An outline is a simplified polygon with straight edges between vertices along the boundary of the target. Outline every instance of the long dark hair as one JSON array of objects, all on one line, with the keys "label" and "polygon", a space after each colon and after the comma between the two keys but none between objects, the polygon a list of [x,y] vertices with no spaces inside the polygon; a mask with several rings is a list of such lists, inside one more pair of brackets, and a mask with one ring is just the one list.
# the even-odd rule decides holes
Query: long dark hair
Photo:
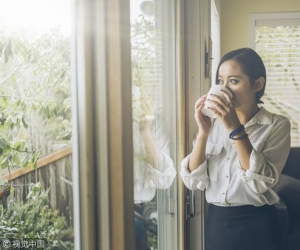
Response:
[{"label": "long dark hair", "polygon": [[243,73],[247,75],[249,78],[251,84],[254,84],[257,79],[261,77],[265,78],[265,83],[263,88],[257,92],[256,93],[256,102],[259,103],[264,103],[260,100],[264,93],[266,84],[266,71],[265,66],[261,58],[253,49],[249,48],[239,48],[241,49],[234,50],[227,53],[222,57],[219,63],[216,74],[216,81],[217,81],[219,73],[219,69],[222,64],[226,61],[229,60],[233,60],[237,62],[241,67],[243,71]]}]

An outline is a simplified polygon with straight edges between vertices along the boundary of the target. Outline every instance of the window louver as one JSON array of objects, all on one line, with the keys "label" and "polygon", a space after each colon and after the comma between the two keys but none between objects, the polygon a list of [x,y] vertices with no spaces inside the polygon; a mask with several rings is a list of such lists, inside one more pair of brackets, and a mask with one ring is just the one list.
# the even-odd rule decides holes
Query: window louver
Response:
[{"label": "window louver", "polygon": [[267,83],[265,93],[262,99],[265,104],[264,105],[269,111],[287,116],[290,120],[292,125],[292,130],[291,134],[292,140],[292,146],[300,146],[300,19],[291,19],[292,25],[289,25],[285,19],[280,26],[280,20],[264,20],[268,22],[258,21],[256,22],[255,33],[255,49],[263,59],[267,70]]}]

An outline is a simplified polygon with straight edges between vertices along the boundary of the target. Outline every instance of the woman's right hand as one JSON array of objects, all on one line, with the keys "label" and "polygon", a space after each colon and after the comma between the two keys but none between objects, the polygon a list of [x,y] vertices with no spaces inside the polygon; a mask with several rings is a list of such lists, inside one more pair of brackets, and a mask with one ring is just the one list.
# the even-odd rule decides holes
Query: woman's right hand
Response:
[{"label": "woman's right hand", "polygon": [[205,95],[201,97],[196,101],[194,108],[195,111],[194,116],[198,126],[199,131],[199,135],[203,135],[208,136],[209,133],[212,125],[211,118],[207,116],[202,113],[202,109],[204,108],[204,104],[207,95]]}]

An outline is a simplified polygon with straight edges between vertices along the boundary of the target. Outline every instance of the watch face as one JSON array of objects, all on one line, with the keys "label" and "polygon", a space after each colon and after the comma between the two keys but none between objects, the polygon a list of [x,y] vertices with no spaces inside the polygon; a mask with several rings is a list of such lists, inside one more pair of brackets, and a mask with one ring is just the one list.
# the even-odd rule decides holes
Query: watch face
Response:
[{"label": "watch face", "polygon": [[145,15],[150,16],[154,16],[155,12],[155,4],[153,0],[145,0],[140,3],[140,11]]}]

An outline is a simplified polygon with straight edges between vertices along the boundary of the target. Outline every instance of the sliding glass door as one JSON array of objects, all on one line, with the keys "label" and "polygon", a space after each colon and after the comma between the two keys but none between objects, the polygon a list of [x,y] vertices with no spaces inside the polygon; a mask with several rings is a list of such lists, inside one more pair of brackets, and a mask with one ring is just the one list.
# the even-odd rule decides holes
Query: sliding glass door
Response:
[{"label": "sliding glass door", "polygon": [[[137,250],[180,250],[187,249],[184,244],[187,230],[183,229],[188,219],[185,209],[184,187],[178,174],[181,159],[186,155],[187,142],[187,123],[191,120],[187,113],[195,96],[199,96],[199,56],[191,46],[185,51],[184,43],[185,25],[183,17],[187,2],[183,0],[162,1],[154,0],[63,0],[13,0],[1,2],[0,27],[0,80],[2,88],[0,98],[0,126],[1,193],[2,204],[0,211],[3,216],[0,228],[0,234],[8,237],[7,241],[0,240],[0,246],[6,246],[24,238],[38,227],[40,231],[32,239],[31,244],[47,244],[58,249]],[[35,214],[43,226],[30,220],[25,222],[32,227],[24,228],[18,217],[11,218],[9,211],[17,210],[16,216],[26,209],[26,213],[31,214],[28,203],[33,204]],[[190,63],[194,71],[187,76],[192,82],[186,83],[184,61],[187,52],[194,56]],[[199,14],[200,3],[188,19]],[[193,92],[192,98],[186,100],[188,83],[189,91]],[[200,50],[199,39],[192,44]],[[13,219],[15,224],[8,225]],[[38,238],[43,234],[45,238]]]},{"label": "sliding glass door", "polygon": [[[190,103],[195,100],[185,100],[188,91],[195,90],[192,96],[198,98],[199,87],[204,67],[199,71],[204,48],[200,37],[202,33],[195,34],[188,50],[184,47],[185,23],[184,14],[187,3],[182,0],[171,1],[145,0],[117,0],[103,1],[81,0],[74,3],[75,9],[75,33],[73,47],[74,56],[73,95],[75,99],[73,103],[74,131],[73,141],[74,183],[75,245],[77,249],[124,250],[132,249],[171,250],[179,250],[188,249],[185,244],[186,234],[184,227],[189,219],[189,211],[185,211],[184,186],[178,174],[180,161],[186,154],[188,136],[186,123],[190,122],[190,115],[186,115],[186,110],[190,110]],[[185,75],[185,63],[186,53],[190,53],[189,59],[194,71],[188,77],[194,87],[187,86]],[[201,13],[199,2],[189,20]],[[190,29],[188,35],[193,36]]]},{"label": "sliding glass door", "polygon": [[134,161],[134,194],[136,241],[136,249],[177,249],[177,223],[176,152],[176,143],[177,139],[176,132],[176,97],[175,16],[175,1],[130,0],[131,39],[132,97],[132,114]]}]

